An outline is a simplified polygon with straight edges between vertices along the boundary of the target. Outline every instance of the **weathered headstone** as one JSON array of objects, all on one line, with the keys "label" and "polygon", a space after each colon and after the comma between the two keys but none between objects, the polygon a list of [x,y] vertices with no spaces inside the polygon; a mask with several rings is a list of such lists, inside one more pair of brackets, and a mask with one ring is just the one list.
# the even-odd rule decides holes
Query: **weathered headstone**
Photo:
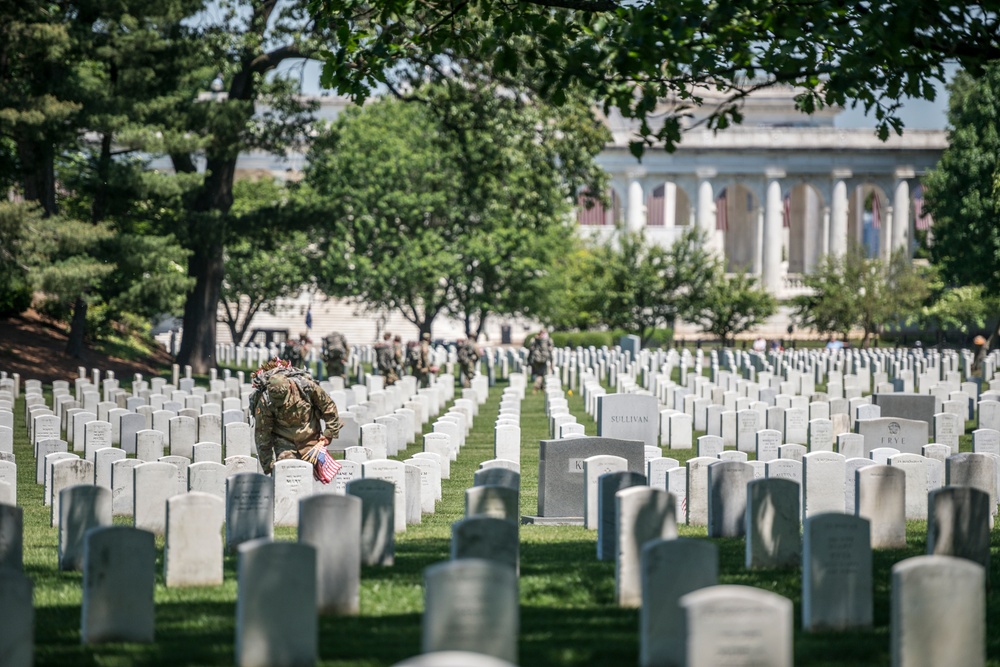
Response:
[{"label": "weathered headstone", "polygon": [[359,497],[362,501],[361,534],[361,552],[362,564],[369,565],[392,566],[394,561],[395,534],[394,527],[395,488],[392,482],[381,479],[354,479],[345,486],[347,495]]},{"label": "weathered headstone", "polygon": [[[237,667],[271,667],[315,664],[318,656],[318,627],[316,593],[316,550],[308,544],[254,540],[241,545],[239,550],[235,654]],[[280,571],[282,576],[274,576],[275,571]]]},{"label": "weathered headstone", "polygon": [[842,630],[872,626],[873,604],[872,555],[870,542],[871,530],[868,520],[860,517],[830,513],[807,518],[803,526],[802,623],[804,630]]},{"label": "weathered headstone", "polygon": [[226,499],[226,547],[231,550],[243,543],[262,538],[271,539],[273,535],[274,503],[274,487],[272,478],[262,474],[249,472],[235,474],[227,478]]},{"label": "weathered headstone", "polygon": [[748,569],[757,568],[784,568],[796,566],[801,560],[801,540],[799,535],[800,517],[800,486],[791,480],[776,478],[751,480],[747,487],[747,502],[745,522],[746,543],[745,550],[745,565]]},{"label": "weathered headstone", "polygon": [[[719,585],[697,590],[680,598],[684,639],[684,658],[681,664],[691,667],[715,667],[726,664],[745,665],[766,665],[776,667],[790,667],[793,663],[793,606],[790,600],[771,592],[747,586]],[[739,656],[738,662],[734,662],[733,656]]]},{"label": "weathered headstone", "polygon": [[582,520],[583,516],[585,481],[583,471],[583,460],[596,455],[607,455],[620,456],[628,461],[628,471],[643,473],[644,455],[644,443],[637,440],[622,440],[600,437],[583,437],[564,440],[541,440],[539,450],[538,513],[541,518],[565,518]]},{"label": "weathered headstone", "polygon": [[598,437],[626,440],[641,440],[645,445],[658,446],[658,435],[659,413],[656,397],[633,394],[608,394],[597,398],[597,431]]},{"label": "weathered headstone", "polygon": [[122,526],[109,526],[92,529],[84,538],[83,595],[81,617],[81,641],[85,644],[114,642],[152,643],[154,639],[154,595],[156,550],[153,533],[141,529]]},{"label": "weathered headstone", "polygon": [[983,566],[988,578],[990,561],[990,524],[989,495],[980,490],[972,487],[949,486],[931,491],[928,496],[927,554],[949,556],[971,560]]},{"label": "weathered headstone", "polygon": [[877,464],[856,470],[855,479],[856,515],[869,520],[871,531],[871,545],[873,549],[898,548],[906,548],[905,492],[905,473],[899,468]]},{"label": "weathered headstone", "polygon": [[985,576],[982,566],[964,559],[945,556],[918,556],[897,562],[892,569],[891,620],[891,654],[893,667],[907,667],[911,665],[957,665],[980,667],[986,663],[986,599]]},{"label": "weathered headstone", "polygon": [[472,651],[503,659],[516,664],[520,621],[517,576],[513,567],[482,559],[467,558],[438,564],[425,569],[425,608],[422,627],[422,652],[448,650]]},{"label": "weathered headstone", "polygon": [[167,502],[164,559],[164,582],[167,587],[214,586],[223,584],[223,555],[222,528],[225,518],[225,500],[211,494],[193,491],[172,497]]},{"label": "weathered headstone", "polygon": [[640,609],[640,666],[645,667],[682,664],[684,649],[684,637],[681,625],[681,611],[679,601],[682,596],[699,589],[716,585],[718,576],[718,547],[710,541],[687,538],[648,541],[642,548],[641,567],[642,605]]},{"label": "weathered headstone", "polygon": [[60,492],[59,506],[60,512],[58,542],[59,570],[81,570],[83,565],[84,537],[88,530],[103,526],[110,526],[112,522],[112,501],[110,489],[101,486],[83,484],[63,488]]},{"label": "weathered headstone", "polygon": [[361,572],[361,536],[362,500],[356,496],[316,495],[304,498],[300,501],[298,538],[300,542],[311,545],[316,551],[316,589],[317,609],[320,614],[355,615],[360,611],[359,595]]}]

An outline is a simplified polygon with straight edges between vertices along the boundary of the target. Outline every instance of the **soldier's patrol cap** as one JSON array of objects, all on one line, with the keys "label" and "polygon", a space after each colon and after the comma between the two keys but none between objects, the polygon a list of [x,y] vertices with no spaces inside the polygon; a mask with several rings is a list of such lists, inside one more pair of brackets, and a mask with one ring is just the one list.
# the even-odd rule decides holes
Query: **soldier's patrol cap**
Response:
[{"label": "soldier's patrol cap", "polygon": [[269,378],[267,387],[269,396],[272,401],[277,404],[283,404],[288,396],[290,389],[290,382],[286,375],[278,374]]}]

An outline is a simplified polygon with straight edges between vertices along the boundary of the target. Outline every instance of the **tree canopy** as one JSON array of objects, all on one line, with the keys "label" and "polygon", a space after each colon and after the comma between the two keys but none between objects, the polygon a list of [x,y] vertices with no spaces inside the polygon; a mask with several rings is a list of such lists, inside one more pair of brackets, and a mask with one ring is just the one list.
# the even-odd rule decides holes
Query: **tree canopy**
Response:
[{"label": "tree canopy", "polygon": [[[315,19],[336,30],[337,43],[328,48],[323,83],[359,100],[384,85],[396,86],[412,77],[447,76],[455,63],[479,63],[499,76],[526,81],[542,96],[557,103],[570,91],[584,89],[606,104],[641,122],[640,137],[633,148],[640,153],[644,142],[676,145],[684,122],[682,117],[712,94],[723,100],[708,118],[709,127],[721,128],[741,120],[740,101],[753,91],[777,84],[799,87],[797,106],[806,114],[824,105],[861,105],[877,117],[880,137],[902,129],[899,113],[904,97],[934,99],[934,84],[946,80],[946,64],[953,61],[976,75],[989,61],[1000,58],[1000,5],[994,0],[973,3],[938,0],[871,2],[736,0],[706,3],[702,0],[654,0],[625,3],[612,0],[531,0],[513,5],[499,0],[471,0],[456,3],[352,0],[310,0]],[[663,116],[662,99],[679,106]]]},{"label": "tree canopy", "polygon": [[1000,160],[1000,63],[993,63],[977,79],[963,73],[956,78],[952,88],[949,112],[949,144],[936,168],[923,179],[928,207],[933,215],[931,257],[946,284],[954,286],[982,286],[987,294],[1000,294]]},{"label": "tree canopy", "polygon": [[322,252],[329,260],[319,273],[319,284],[327,293],[348,296],[375,309],[398,310],[422,332],[428,332],[436,315],[447,313],[465,321],[467,336],[477,338],[490,314],[530,313],[540,304],[540,280],[557,257],[567,250],[572,231],[570,200],[581,185],[600,181],[592,159],[604,144],[605,132],[586,110],[568,105],[556,113],[547,106],[528,103],[478,81],[466,80],[415,90],[429,104],[413,104],[389,98],[344,113],[326,138],[319,138],[312,148],[307,182],[329,202],[331,227]]}]

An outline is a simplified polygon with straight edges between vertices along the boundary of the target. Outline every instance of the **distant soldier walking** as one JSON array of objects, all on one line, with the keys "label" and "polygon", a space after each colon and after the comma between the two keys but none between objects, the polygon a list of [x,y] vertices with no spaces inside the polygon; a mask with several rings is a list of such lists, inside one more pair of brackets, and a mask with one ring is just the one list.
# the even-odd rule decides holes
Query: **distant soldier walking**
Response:
[{"label": "distant soldier walking", "polygon": [[[250,398],[250,408],[255,421],[255,439],[259,460],[265,474],[271,474],[276,461],[301,458],[317,444],[327,445],[331,440],[337,439],[342,425],[336,405],[327,393],[303,370],[290,367],[286,361],[275,359],[265,364],[253,374],[252,383],[254,391]],[[325,426],[321,430],[321,420]]]},{"label": "distant soldier walking", "polygon": [[539,333],[533,340],[529,349],[528,362],[531,368],[534,385],[534,390],[537,391],[542,388],[546,374],[548,373],[548,367],[552,357],[553,345],[545,329],[542,329]]},{"label": "distant soldier walking", "polygon": [[460,368],[461,383],[463,387],[470,387],[472,378],[476,375],[477,367],[480,357],[479,351],[473,343],[465,339],[459,339],[457,349],[457,357]]},{"label": "distant soldier walking", "polygon": [[396,359],[391,340],[392,337],[390,333],[385,333],[382,342],[376,344],[376,365],[379,372],[384,378],[384,386],[390,386],[396,383],[399,379],[396,369]]},{"label": "distant soldier walking", "polygon": [[347,380],[347,376],[346,369],[348,357],[348,347],[346,339],[344,335],[338,332],[333,332],[323,339],[323,348],[322,352],[327,378],[339,376]]},{"label": "distant soldier walking", "polygon": [[432,351],[430,345],[430,333],[424,333],[421,337],[421,341],[416,349],[415,358],[415,362],[413,365],[413,372],[417,379],[420,387],[429,387],[430,383],[430,375],[433,371],[432,362]]}]

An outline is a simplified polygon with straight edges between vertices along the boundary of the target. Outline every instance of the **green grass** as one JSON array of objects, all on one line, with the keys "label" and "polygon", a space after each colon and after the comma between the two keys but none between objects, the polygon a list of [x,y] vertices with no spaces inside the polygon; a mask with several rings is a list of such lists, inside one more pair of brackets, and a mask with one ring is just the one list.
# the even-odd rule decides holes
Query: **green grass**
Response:
[{"label": "green grass", "polygon": [[[48,508],[42,506],[42,489],[34,483],[34,468],[22,421],[23,398],[15,406],[15,443],[18,462],[18,497],[25,510],[25,569],[35,586],[36,622],[36,665],[90,665],[106,667],[141,665],[230,665],[234,664],[236,557],[226,556],[223,586],[191,589],[168,589],[163,585],[162,540],[157,541],[156,600],[156,643],[149,645],[132,644],[80,645],[81,573],[57,571],[57,531],[49,526]],[[635,665],[638,661],[638,611],[615,606],[613,563],[596,561],[596,533],[580,527],[521,525],[521,608],[520,665],[525,667],[604,665]],[[448,558],[450,527],[464,513],[464,493],[481,461],[492,458],[492,428],[503,384],[497,386],[484,406],[443,490],[436,512],[397,537],[395,566],[388,568],[363,568],[360,613],[357,617],[320,617],[320,664],[339,667],[386,666],[420,653],[423,569]],[[748,571],[743,567],[744,541],[739,539],[719,539],[720,583],[751,585],[784,595],[795,603],[795,664],[799,666],[886,665],[889,661],[889,603],[891,566],[900,560],[925,553],[925,522],[908,523],[908,548],[874,552],[875,624],[871,630],[816,635],[801,631],[800,571]],[[522,515],[537,515],[537,440],[549,437],[542,396],[529,389],[521,410],[522,446]],[[1000,667],[1000,607],[995,590],[988,595],[988,664]],[[597,432],[578,395],[568,396],[570,408],[591,435]],[[991,580],[999,581],[1000,535],[994,531]],[[681,526],[682,535],[705,538],[705,529]],[[295,529],[276,529],[276,540],[295,540]],[[695,451],[664,451],[684,463]],[[420,450],[416,443],[395,458],[405,459]],[[962,437],[962,450],[970,449],[970,436]]]}]

